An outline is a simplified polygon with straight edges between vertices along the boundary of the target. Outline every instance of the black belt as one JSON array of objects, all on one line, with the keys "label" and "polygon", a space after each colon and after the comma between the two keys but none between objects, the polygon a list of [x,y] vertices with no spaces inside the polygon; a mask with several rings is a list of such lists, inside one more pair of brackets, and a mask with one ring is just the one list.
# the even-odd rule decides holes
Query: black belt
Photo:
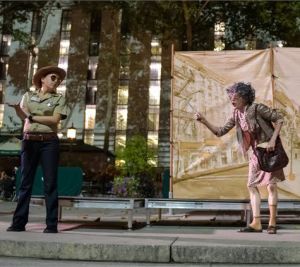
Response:
[{"label": "black belt", "polygon": [[41,141],[45,141],[57,139],[57,134],[53,132],[49,133],[25,133],[23,134],[23,138],[24,140]]}]

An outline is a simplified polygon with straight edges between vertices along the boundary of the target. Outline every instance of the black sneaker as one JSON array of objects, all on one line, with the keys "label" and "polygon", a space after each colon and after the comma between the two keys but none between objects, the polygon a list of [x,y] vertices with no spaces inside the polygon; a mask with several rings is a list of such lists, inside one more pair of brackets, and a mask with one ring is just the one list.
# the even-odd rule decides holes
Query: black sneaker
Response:
[{"label": "black sneaker", "polygon": [[43,233],[58,233],[58,230],[55,228],[45,228],[43,231]]},{"label": "black sneaker", "polygon": [[6,231],[11,232],[19,232],[26,231],[25,227],[17,227],[12,225],[6,229]]}]

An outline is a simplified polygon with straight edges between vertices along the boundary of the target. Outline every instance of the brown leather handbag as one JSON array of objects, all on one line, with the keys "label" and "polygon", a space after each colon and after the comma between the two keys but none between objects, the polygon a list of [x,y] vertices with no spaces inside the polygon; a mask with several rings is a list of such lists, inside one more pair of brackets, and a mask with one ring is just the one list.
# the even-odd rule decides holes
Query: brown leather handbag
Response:
[{"label": "brown leather handbag", "polygon": [[277,137],[277,138],[274,151],[270,151],[268,152],[265,148],[259,147],[255,147],[254,151],[257,157],[261,170],[268,172],[273,172],[283,168],[287,166],[289,161],[288,157],[283,147],[280,137]]},{"label": "brown leather handbag", "polygon": [[[253,148],[255,154],[258,160],[259,165],[261,169],[262,170],[268,172],[273,172],[281,169],[287,166],[289,162],[289,159],[283,147],[280,137],[278,136],[276,140],[275,147],[274,151],[267,151],[266,148],[258,147],[257,146]],[[259,121],[257,120],[256,113],[257,105],[255,108],[255,119],[259,125]]]}]

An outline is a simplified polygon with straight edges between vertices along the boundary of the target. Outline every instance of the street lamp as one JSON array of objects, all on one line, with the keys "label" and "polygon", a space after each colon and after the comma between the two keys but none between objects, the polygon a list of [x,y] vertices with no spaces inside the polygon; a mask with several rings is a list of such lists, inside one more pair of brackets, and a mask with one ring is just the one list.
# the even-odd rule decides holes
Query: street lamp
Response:
[{"label": "street lamp", "polygon": [[67,130],[67,139],[71,141],[74,141],[76,138],[76,133],[77,129],[74,127],[73,122],[72,123],[71,128],[70,126]]}]

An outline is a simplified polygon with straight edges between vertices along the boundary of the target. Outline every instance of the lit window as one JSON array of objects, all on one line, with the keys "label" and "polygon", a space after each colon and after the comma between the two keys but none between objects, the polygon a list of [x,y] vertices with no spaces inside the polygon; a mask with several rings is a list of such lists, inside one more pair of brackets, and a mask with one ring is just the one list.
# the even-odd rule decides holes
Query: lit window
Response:
[{"label": "lit window", "polygon": [[225,24],[224,22],[220,22],[215,24],[214,35],[214,51],[220,51],[225,49],[225,44],[222,40],[225,34]]},{"label": "lit window", "polygon": [[33,73],[35,74],[37,70],[38,66],[36,62],[33,66]]},{"label": "lit window", "polygon": [[71,11],[69,10],[64,10],[62,16],[62,32],[70,32],[71,30]]},{"label": "lit window", "polygon": [[68,39],[63,40],[63,38],[60,43],[60,47],[63,48],[68,49],[70,45],[70,40]]},{"label": "lit window", "polygon": [[149,104],[152,105],[159,105],[160,103],[160,90],[161,90],[160,86],[160,82],[158,81],[150,81],[149,96]]},{"label": "lit window", "polygon": [[223,22],[219,22],[221,23],[216,23],[215,26],[215,31],[214,29],[215,35],[215,36],[219,36],[217,35],[223,36],[225,32],[225,23]]},{"label": "lit window", "polygon": [[[148,147],[153,149],[156,150],[158,146],[158,132],[148,132],[148,137],[147,139]],[[157,156],[150,162],[148,163],[152,164],[150,165],[157,166],[158,162],[158,160]]]},{"label": "lit window", "polygon": [[159,127],[159,109],[149,108],[148,121],[148,130],[151,131],[158,131]]},{"label": "lit window", "polygon": [[67,55],[68,53],[68,47],[61,46],[60,49],[60,55]]},{"label": "lit window", "polygon": [[281,48],[286,44],[286,42],[282,40],[280,40],[276,42],[277,46]]},{"label": "lit window", "polygon": [[85,120],[84,139],[84,143],[86,143],[92,145],[94,142],[94,130],[95,124],[96,110],[96,106],[94,105],[88,105],[86,106],[85,115]]},{"label": "lit window", "polygon": [[0,80],[5,80],[7,76],[7,68],[8,64],[5,62],[7,58],[5,57],[1,57],[0,64]]},{"label": "lit window", "polygon": [[95,85],[89,85],[86,90],[86,104],[89,105],[94,105],[96,104],[96,100],[97,86]]},{"label": "lit window", "polygon": [[161,53],[161,47],[160,43],[158,39],[154,38],[153,40],[152,38],[151,45],[151,54],[154,55],[160,55]]},{"label": "lit window", "polygon": [[117,111],[116,128],[118,130],[126,130],[127,124],[127,115],[128,109],[127,111],[127,106],[119,106],[117,107]]},{"label": "lit window", "polygon": [[155,39],[152,39],[151,43],[151,47],[159,47],[160,45],[160,44],[159,40],[154,38]]},{"label": "lit window", "polygon": [[157,80],[161,78],[161,63],[156,62],[152,62],[150,65],[150,79],[153,80],[153,79],[157,79]]},{"label": "lit window", "polygon": [[248,50],[252,50],[256,49],[256,40],[252,39],[248,39],[250,40],[246,40],[245,45],[245,49]]},{"label": "lit window", "polygon": [[96,106],[94,105],[88,105],[86,106],[85,117],[85,129],[94,129],[95,125],[96,110]]},{"label": "lit window", "polygon": [[116,137],[116,142],[115,144],[116,148],[121,147],[123,147],[123,149],[126,145],[126,135],[124,134],[117,134]]},{"label": "lit window", "polygon": [[59,62],[58,67],[62,68],[63,69],[66,71],[68,67],[68,56],[62,56],[59,58]]},{"label": "lit window", "polygon": [[118,91],[118,105],[127,105],[128,101],[128,85],[122,86],[120,84]]},{"label": "lit window", "polygon": [[66,90],[66,85],[64,80],[57,88],[56,91],[57,89],[57,93],[59,93],[63,95],[64,96],[65,96]]},{"label": "lit window", "polygon": [[61,40],[69,40],[70,38],[70,32],[61,32]]},{"label": "lit window", "polygon": [[90,28],[89,50],[89,56],[98,56],[99,54],[100,37],[101,25],[101,12],[100,12],[97,10],[93,11],[92,11],[91,17]]},{"label": "lit window", "polygon": [[32,27],[31,29],[32,43],[35,44],[37,39],[40,37],[42,26],[42,22],[43,18],[41,12],[39,11],[35,11],[37,12],[33,12]]},{"label": "lit window", "polygon": [[[160,103],[161,83],[160,78],[161,80],[161,43],[157,38],[153,38],[151,44],[151,52],[150,75],[149,98],[148,122],[148,146],[156,149],[158,146],[158,141],[159,119],[159,107]],[[157,165],[157,157],[154,163],[153,161],[152,164]]]},{"label": "lit window", "polygon": [[2,37],[1,50],[1,54],[3,55],[7,55],[9,51],[10,45],[11,47],[12,36],[10,35],[4,34]]},{"label": "lit window", "polygon": [[120,75],[119,73],[120,79],[129,79],[130,65],[130,57],[127,53],[126,55],[120,55]]},{"label": "lit window", "polygon": [[71,31],[71,23],[69,22],[67,22],[65,29],[67,31]]},{"label": "lit window", "polygon": [[62,68],[63,69],[67,72],[68,66],[68,57],[70,44],[70,40],[71,20],[71,12],[68,10],[64,10],[62,16],[62,21],[60,46],[59,60],[58,67]]},{"label": "lit window", "polygon": [[88,79],[91,80],[97,79],[96,78],[96,74],[98,63],[98,57],[91,57],[89,58],[88,73]]}]

